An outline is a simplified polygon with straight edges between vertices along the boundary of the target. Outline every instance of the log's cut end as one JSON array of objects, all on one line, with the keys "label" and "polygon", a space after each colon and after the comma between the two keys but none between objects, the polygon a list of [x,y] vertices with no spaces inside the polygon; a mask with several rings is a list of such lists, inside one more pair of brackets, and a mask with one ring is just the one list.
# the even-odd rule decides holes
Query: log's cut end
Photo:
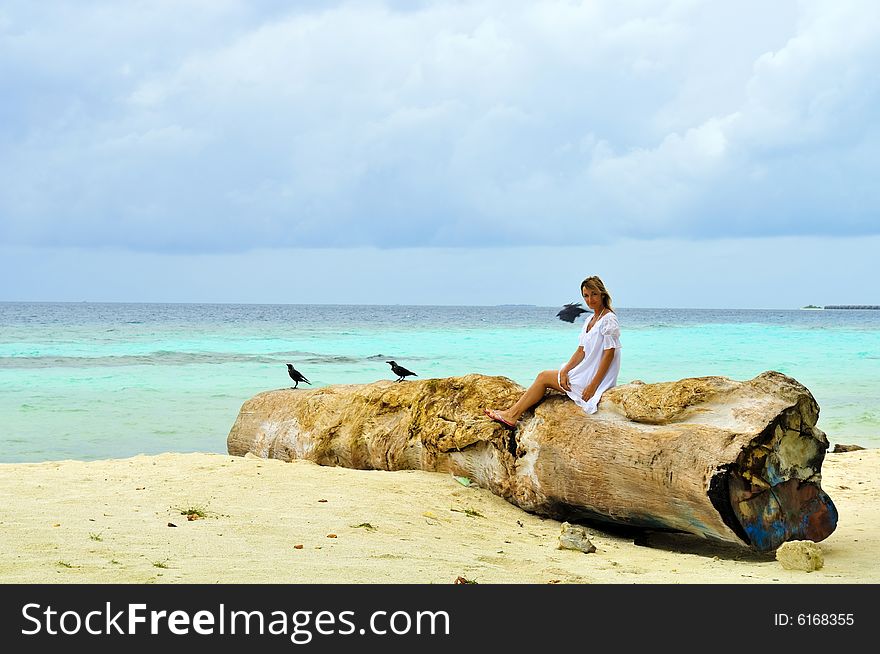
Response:
[{"label": "log's cut end", "polygon": [[798,540],[822,541],[835,530],[838,517],[837,510],[830,498],[815,482],[802,483],[793,478],[762,492],[750,495],[748,490],[737,491],[731,486],[731,500],[737,507],[741,524],[745,532],[747,541],[752,548],[760,552],[773,551],[787,541]]},{"label": "log's cut end", "polygon": [[809,395],[784,412],[745,448],[737,460],[715,474],[710,489],[710,498],[727,524],[751,548],[760,552],[773,551],[788,540],[822,541],[836,529],[838,513],[832,499],[821,489],[821,467],[828,444],[825,434],[814,426],[819,410]]}]

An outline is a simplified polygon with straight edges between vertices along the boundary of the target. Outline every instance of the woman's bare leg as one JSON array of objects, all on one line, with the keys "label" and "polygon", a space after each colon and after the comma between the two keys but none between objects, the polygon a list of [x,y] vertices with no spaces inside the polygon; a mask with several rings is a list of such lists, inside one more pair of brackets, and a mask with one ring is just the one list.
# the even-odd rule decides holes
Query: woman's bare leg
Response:
[{"label": "woman's bare leg", "polygon": [[548,388],[552,388],[561,392],[565,391],[559,386],[558,379],[558,370],[545,370],[537,375],[534,381],[513,406],[504,410],[495,410],[491,412],[511,424],[515,423],[521,416],[524,412],[539,402],[543,397]]}]

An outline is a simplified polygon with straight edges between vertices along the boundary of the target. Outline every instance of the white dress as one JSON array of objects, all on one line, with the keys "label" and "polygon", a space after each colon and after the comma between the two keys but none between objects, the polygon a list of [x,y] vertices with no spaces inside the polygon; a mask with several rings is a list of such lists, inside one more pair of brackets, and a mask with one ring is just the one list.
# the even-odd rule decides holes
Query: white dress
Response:
[{"label": "white dress", "polygon": [[[589,321],[585,322],[584,327],[578,339],[579,346],[583,348],[585,356],[583,360],[569,372],[570,389],[566,394],[579,405],[588,414],[595,413],[602,393],[616,385],[620,368],[620,328],[617,316],[612,312],[608,311],[588,330]],[[604,350],[614,348],[614,356],[607,372],[599,385],[595,394],[586,401],[582,398],[583,391],[592,380],[598,368]]]}]

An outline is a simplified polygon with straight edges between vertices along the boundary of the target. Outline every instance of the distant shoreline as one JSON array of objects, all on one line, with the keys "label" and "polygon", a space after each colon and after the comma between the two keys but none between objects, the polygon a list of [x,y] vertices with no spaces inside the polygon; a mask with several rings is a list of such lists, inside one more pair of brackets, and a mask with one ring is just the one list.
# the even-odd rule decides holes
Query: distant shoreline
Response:
[{"label": "distant shoreline", "polygon": [[830,310],[880,310],[880,305],[826,305],[823,309]]}]

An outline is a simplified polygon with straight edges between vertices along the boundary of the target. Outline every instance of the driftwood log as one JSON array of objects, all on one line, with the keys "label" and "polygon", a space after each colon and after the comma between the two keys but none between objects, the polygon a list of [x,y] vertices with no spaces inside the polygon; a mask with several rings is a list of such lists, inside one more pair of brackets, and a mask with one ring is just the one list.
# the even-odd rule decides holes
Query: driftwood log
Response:
[{"label": "driftwood log", "polygon": [[307,460],[323,465],[386,470],[417,469],[462,475],[525,510],[563,520],[594,519],[647,528],[682,531],[725,542],[739,543],[759,552],[770,551],[789,540],[821,541],[836,529],[837,511],[821,487],[821,467],[828,444],[825,434],[815,427],[819,409],[810,391],[793,379],[771,370],[743,383],[722,377],[706,377],[652,384],[634,382],[605,392],[596,414],[588,415],[560,393],[551,392],[511,430],[485,417],[482,408],[508,406],[524,389],[507,378],[476,375],[401,382],[382,381],[364,385],[338,385],[315,389],[281,389],[262,393],[245,402],[226,440],[229,454]]}]

